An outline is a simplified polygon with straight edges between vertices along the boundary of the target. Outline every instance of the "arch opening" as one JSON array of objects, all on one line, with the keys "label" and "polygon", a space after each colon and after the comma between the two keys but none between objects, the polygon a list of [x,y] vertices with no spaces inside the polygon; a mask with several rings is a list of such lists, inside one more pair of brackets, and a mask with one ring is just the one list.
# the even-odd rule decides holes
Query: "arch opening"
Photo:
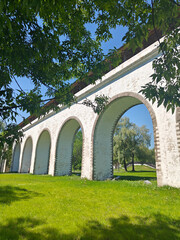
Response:
[{"label": "arch opening", "polygon": [[30,136],[26,141],[23,152],[22,160],[21,169],[21,173],[29,173],[30,171],[31,160],[32,152],[32,139]]},{"label": "arch opening", "polygon": [[[156,180],[155,154],[154,150],[154,146],[153,127],[151,118],[149,113],[147,109],[144,104],[140,104],[129,109],[124,114],[119,120],[115,128],[113,136],[113,173],[114,177],[121,176],[121,179],[134,180]],[[137,175],[132,172],[137,172]]]},{"label": "arch opening", "polygon": [[74,141],[76,134],[81,127],[81,125],[79,121],[75,119],[70,119],[64,124],[60,131],[57,142],[56,147],[56,151],[55,170],[54,175],[56,176],[71,175],[72,173],[72,167],[73,149]]},{"label": "arch opening", "polygon": [[38,140],[37,146],[36,149],[35,163],[34,170],[34,174],[40,175],[47,174],[48,174],[49,162],[50,153],[51,141],[49,132],[46,130],[44,130],[41,134]]},{"label": "arch opening", "polygon": [[18,172],[19,168],[20,153],[20,143],[16,143],[13,153],[13,158],[12,163],[11,172]]},{"label": "arch opening", "polygon": [[[156,135],[156,120],[154,112],[151,107],[149,103],[147,103],[139,94],[129,93],[127,95],[117,96],[113,99],[105,109],[102,114],[98,117],[94,128],[93,145],[93,179],[98,180],[104,180],[113,177],[113,136],[115,127],[118,121],[123,115],[125,112],[134,106],[144,103],[148,110],[150,114],[153,123],[154,139]],[[156,144],[155,147],[156,150]]]},{"label": "arch opening", "polygon": [[72,173],[80,174],[81,173],[82,161],[82,140],[83,142],[82,131],[80,127],[76,133],[75,133],[73,145],[72,162]]}]

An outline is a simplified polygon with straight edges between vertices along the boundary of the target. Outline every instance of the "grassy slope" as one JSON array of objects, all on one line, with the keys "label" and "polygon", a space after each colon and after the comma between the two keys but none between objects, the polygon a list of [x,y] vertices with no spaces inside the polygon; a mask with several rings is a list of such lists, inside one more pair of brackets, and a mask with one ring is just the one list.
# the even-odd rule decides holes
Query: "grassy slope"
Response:
[{"label": "grassy slope", "polygon": [[[180,239],[180,189],[166,187],[160,188],[156,187],[155,173],[151,168],[149,173],[146,168],[142,172],[128,173],[120,172],[121,178],[126,180],[100,182],[83,180],[79,176],[63,177],[40,176],[17,174],[0,174],[0,240],[26,239],[29,240],[44,240],[75,239],[140,239],[168,239]],[[142,178],[151,179],[153,185],[147,185],[142,181],[136,181]],[[127,179],[132,180],[132,176],[134,181],[128,181]],[[119,173],[114,174],[119,175]]]},{"label": "grassy slope", "polygon": [[123,171],[125,170],[120,169],[119,171],[117,170],[114,171],[114,176],[121,176],[121,180],[132,180],[130,181],[144,180],[155,181],[156,179],[156,170],[152,168],[145,166],[144,166],[139,165],[135,166],[135,172],[131,172],[132,168],[131,166],[127,168],[128,170],[128,172]]}]

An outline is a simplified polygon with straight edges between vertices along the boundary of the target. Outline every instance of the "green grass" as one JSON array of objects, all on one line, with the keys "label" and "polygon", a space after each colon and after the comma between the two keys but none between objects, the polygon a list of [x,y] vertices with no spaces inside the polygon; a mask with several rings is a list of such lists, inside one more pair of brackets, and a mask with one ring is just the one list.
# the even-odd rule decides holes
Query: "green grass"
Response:
[{"label": "green grass", "polygon": [[[122,177],[117,181],[89,181],[80,179],[80,177],[75,175],[62,177],[40,176],[21,174],[0,174],[0,240],[32,240],[91,239],[113,240],[150,239],[161,239],[166,240],[180,239],[180,189],[168,187],[157,188],[156,184],[155,173],[152,169],[137,169],[136,173],[115,172],[115,175],[119,175]],[[143,180],[148,178],[153,183],[150,185],[146,185]],[[141,173],[137,171],[143,170]]]},{"label": "green grass", "polygon": [[156,180],[156,170],[152,168],[146,166],[136,165],[135,168],[135,172],[131,172],[132,168],[131,166],[127,168],[128,170],[128,172],[125,172],[123,169],[117,170],[114,171],[114,177],[119,176],[121,176],[120,180],[129,180],[134,181],[143,180],[147,180],[151,181]]}]

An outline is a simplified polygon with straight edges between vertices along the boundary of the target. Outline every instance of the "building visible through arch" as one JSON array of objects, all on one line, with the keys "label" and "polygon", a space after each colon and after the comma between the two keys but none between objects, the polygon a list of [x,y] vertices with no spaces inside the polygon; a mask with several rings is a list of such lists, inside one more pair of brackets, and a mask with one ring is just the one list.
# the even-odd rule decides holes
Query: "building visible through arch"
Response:
[{"label": "building visible through arch", "polygon": [[[157,179],[158,186],[169,185],[169,186],[180,187],[180,147],[179,107],[173,114],[162,106],[158,107],[156,101],[153,105],[150,101],[144,99],[143,95],[139,93],[142,87],[152,80],[150,76],[153,75],[152,62],[158,55],[157,43],[154,43],[118,66],[103,76],[101,80],[97,80],[95,85],[89,85],[76,93],[77,103],[72,104],[70,108],[65,106],[58,112],[51,112],[44,117],[39,119],[35,119],[29,124],[23,126],[24,136],[22,140],[21,147],[18,148],[20,153],[14,147],[14,164],[11,170],[23,169],[24,155],[23,150],[26,143],[26,139],[31,135],[33,144],[31,157],[30,172],[36,174],[65,175],[71,173],[72,144],[74,135],[79,127],[81,127],[83,134],[82,164],[81,175],[82,178],[101,180],[109,178],[112,174],[112,136],[115,125],[124,112],[133,106],[143,103],[148,109],[152,119],[154,131],[155,151],[156,157]],[[98,116],[93,109],[82,104],[86,98],[94,102],[95,97],[103,94],[109,97],[109,103],[104,111]],[[19,168],[16,166],[20,163]]]}]

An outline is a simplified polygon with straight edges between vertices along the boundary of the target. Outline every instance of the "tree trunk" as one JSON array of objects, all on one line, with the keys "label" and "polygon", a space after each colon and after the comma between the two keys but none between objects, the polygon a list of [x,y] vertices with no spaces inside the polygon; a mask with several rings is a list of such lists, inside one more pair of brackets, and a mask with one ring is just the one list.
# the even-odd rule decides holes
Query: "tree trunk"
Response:
[{"label": "tree trunk", "polygon": [[118,170],[119,172],[120,159],[120,151],[118,149]]},{"label": "tree trunk", "polygon": [[124,159],[124,168],[126,172],[127,170],[126,161],[125,160],[125,156]]},{"label": "tree trunk", "polygon": [[134,164],[134,153],[132,153],[132,171],[134,172],[135,171]]}]

